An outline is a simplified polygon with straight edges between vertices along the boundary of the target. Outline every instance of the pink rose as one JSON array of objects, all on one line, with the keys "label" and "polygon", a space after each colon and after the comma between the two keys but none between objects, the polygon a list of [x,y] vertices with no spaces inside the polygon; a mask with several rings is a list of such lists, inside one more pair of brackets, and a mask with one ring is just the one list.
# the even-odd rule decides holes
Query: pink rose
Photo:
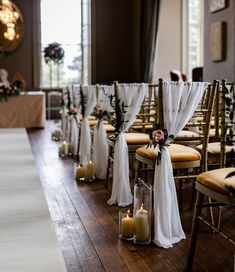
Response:
[{"label": "pink rose", "polygon": [[158,141],[164,140],[164,132],[161,130],[156,130],[152,132],[153,140],[154,138],[157,142]]}]

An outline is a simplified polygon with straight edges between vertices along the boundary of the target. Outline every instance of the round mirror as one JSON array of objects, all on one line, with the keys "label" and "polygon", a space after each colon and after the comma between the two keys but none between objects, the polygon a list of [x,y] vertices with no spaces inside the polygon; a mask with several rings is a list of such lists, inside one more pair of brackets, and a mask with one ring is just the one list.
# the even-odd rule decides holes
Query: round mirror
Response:
[{"label": "round mirror", "polygon": [[23,19],[22,15],[17,7],[12,1],[8,0],[0,0],[0,53],[5,55],[10,53],[14,51],[20,44],[22,40],[23,36]]}]

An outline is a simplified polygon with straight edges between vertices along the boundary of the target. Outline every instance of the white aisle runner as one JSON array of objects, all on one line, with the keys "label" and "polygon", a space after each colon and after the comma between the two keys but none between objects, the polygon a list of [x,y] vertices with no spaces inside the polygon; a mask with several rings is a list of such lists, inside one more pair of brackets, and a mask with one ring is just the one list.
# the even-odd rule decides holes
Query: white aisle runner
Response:
[{"label": "white aisle runner", "polygon": [[0,129],[0,271],[9,272],[65,272],[66,268],[64,262],[51,221],[50,216],[39,178],[38,178],[33,156],[25,129]]}]

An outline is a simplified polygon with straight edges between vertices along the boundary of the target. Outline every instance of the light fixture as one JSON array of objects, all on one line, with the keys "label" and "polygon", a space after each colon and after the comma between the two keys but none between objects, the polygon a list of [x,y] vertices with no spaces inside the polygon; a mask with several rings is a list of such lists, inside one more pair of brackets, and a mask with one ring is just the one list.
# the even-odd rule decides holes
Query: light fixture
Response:
[{"label": "light fixture", "polygon": [[16,32],[16,29],[15,29],[18,22],[19,21],[23,22],[22,16],[19,10],[13,2],[9,0],[2,0],[0,6],[0,22],[4,25],[6,30],[3,34],[4,38],[10,41],[14,41],[13,40],[18,38],[19,40],[19,33]]}]

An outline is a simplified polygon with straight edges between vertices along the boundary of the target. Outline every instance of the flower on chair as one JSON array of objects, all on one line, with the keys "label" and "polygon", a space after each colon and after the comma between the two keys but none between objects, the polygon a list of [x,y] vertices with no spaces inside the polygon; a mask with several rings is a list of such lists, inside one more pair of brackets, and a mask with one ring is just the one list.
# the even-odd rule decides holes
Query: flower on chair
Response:
[{"label": "flower on chair", "polygon": [[165,150],[165,147],[169,145],[169,144],[174,138],[174,136],[172,135],[168,135],[168,134],[167,130],[162,130],[158,129],[153,131],[149,134],[150,139],[150,143],[147,146],[147,148],[152,147],[156,148],[157,147],[158,156],[157,159],[157,163],[158,165],[161,159],[161,153],[164,148]]}]

